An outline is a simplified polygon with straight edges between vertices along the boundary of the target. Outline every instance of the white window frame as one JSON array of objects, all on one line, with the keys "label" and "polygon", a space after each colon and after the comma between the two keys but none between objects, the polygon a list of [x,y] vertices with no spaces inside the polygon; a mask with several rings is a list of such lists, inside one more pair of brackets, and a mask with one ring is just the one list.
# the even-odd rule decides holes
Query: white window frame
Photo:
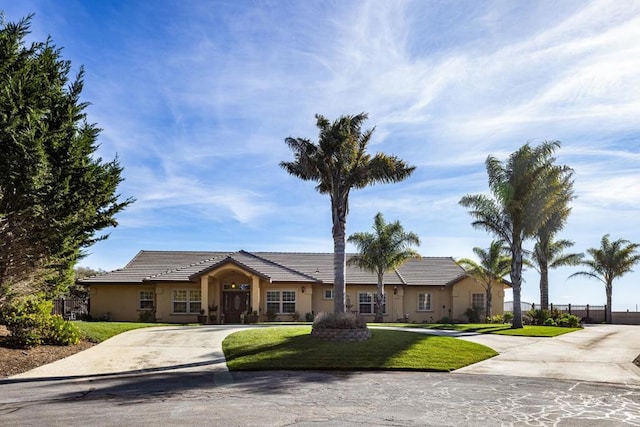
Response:
[{"label": "white window frame", "polygon": [[[201,300],[201,289],[174,289],[172,295],[172,312],[175,314],[199,314],[202,307]],[[176,304],[183,304],[184,302],[185,309],[184,311],[180,310],[176,310]]]},{"label": "white window frame", "polygon": [[[138,309],[147,311],[148,310],[153,310],[154,306],[154,290],[143,290],[139,292],[139,298]],[[147,306],[149,302],[151,302],[150,306]]]},{"label": "white window frame", "polygon": [[266,311],[273,311],[272,308],[277,307],[274,313],[277,314],[294,314],[297,310],[297,291],[289,289],[284,290],[270,290],[266,291]]},{"label": "white window frame", "polygon": [[329,300],[333,300],[334,298],[334,289],[332,288],[327,288],[329,289],[324,289],[323,298],[324,299]]},{"label": "white window frame", "polygon": [[[476,307],[481,309],[484,310],[486,309],[486,295],[483,293],[473,293],[471,296],[471,306],[472,308],[476,308]],[[482,304],[476,304],[476,298],[482,299],[481,300]]]},{"label": "white window frame", "polygon": [[432,296],[430,293],[418,293],[417,298],[417,311],[422,312],[426,312],[433,311]]},{"label": "white window frame", "polygon": [[[376,292],[359,291],[358,294],[358,313],[362,315],[375,315],[375,296]],[[384,293],[382,302],[383,306],[383,314],[387,314],[386,307],[387,309],[386,298],[386,293]],[[362,305],[366,305],[371,307],[371,312],[364,312],[360,309]],[[363,302],[361,296],[368,295],[370,300]]]}]

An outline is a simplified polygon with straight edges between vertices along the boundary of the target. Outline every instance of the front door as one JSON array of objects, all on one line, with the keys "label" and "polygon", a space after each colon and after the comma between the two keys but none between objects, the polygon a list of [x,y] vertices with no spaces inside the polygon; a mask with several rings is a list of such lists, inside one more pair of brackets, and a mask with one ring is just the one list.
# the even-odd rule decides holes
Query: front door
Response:
[{"label": "front door", "polygon": [[225,291],[223,294],[223,305],[224,323],[241,323],[241,315],[247,311],[249,307],[250,292],[246,291]]}]

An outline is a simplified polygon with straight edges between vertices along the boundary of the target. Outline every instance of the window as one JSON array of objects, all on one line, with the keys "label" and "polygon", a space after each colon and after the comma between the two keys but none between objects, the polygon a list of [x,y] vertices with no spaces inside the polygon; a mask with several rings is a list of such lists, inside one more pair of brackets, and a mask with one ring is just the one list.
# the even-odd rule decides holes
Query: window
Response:
[{"label": "window", "polygon": [[324,299],[334,299],[334,289],[332,288],[330,289],[325,289],[324,292]]},{"label": "window", "polygon": [[431,295],[428,293],[419,293],[418,296],[418,311],[430,311],[432,310],[431,301]]},{"label": "window", "polygon": [[194,313],[199,314],[201,307],[201,290],[173,290],[173,313]]},{"label": "window", "polygon": [[[358,310],[360,314],[375,314],[375,298],[374,293],[370,292],[359,292],[358,295],[359,310]],[[383,313],[386,313],[386,294],[383,294],[383,298],[382,302],[383,306]]]},{"label": "window", "polygon": [[296,291],[267,291],[266,298],[266,307],[267,311],[279,314],[280,313],[286,314],[287,313],[296,313]]},{"label": "window", "polygon": [[477,294],[472,294],[472,308],[484,309],[485,307],[485,296],[482,292]]},{"label": "window", "polygon": [[142,310],[152,310],[154,305],[154,292],[152,291],[140,291],[139,296],[139,309]]}]

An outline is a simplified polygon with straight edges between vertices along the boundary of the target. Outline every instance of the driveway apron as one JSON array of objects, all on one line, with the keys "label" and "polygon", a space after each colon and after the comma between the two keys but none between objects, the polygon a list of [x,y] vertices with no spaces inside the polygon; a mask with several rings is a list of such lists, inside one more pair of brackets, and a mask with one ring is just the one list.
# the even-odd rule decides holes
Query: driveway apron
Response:
[{"label": "driveway apron", "polygon": [[211,325],[209,326],[170,326],[143,328],[129,331],[115,336],[95,346],[66,358],[15,376],[12,378],[41,378],[82,377],[104,375],[131,374],[145,372],[205,370],[228,372],[221,344],[225,337],[234,332],[246,328],[241,326]]}]

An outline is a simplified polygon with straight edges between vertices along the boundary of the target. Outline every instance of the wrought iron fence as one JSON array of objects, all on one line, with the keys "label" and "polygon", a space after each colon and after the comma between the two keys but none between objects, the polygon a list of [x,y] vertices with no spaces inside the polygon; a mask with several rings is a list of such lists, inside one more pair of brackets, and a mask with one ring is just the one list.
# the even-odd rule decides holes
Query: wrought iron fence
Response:
[{"label": "wrought iron fence", "polygon": [[87,315],[89,312],[89,299],[75,298],[62,298],[53,300],[54,304],[52,314],[57,315],[61,315],[67,319],[71,320],[75,320]]}]

